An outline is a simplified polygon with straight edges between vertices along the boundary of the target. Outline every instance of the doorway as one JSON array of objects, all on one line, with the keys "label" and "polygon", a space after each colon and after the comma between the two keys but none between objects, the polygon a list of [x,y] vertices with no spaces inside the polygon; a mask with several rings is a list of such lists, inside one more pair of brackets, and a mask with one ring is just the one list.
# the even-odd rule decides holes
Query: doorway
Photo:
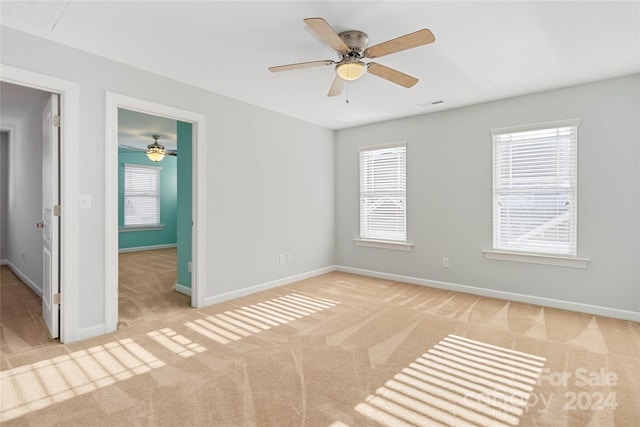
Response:
[{"label": "doorway", "polygon": [[[165,316],[190,306],[191,279],[188,267],[191,260],[191,210],[186,208],[191,207],[192,141],[192,125],[169,118],[118,108],[118,292],[118,329]],[[149,155],[149,145],[158,151]]]},{"label": "doorway", "polygon": [[58,153],[59,129],[54,122],[58,116],[58,94],[1,81],[0,85],[2,117],[0,147],[0,258],[2,266],[2,312],[0,318],[2,329],[2,347],[8,353],[51,342],[51,338],[58,338],[60,321],[58,301],[53,298],[59,291],[59,239],[59,216],[53,214],[54,207],[59,204]]},{"label": "doorway", "polygon": [[205,119],[204,115],[118,94],[107,92],[106,127],[106,151],[105,155],[106,169],[106,218],[105,222],[106,246],[106,296],[105,301],[106,333],[116,331],[118,323],[118,263],[119,246],[118,219],[118,117],[120,109],[161,117],[178,121],[178,131],[182,122],[192,141],[192,153],[179,153],[178,159],[191,159],[192,169],[189,175],[191,182],[190,202],[181,204],[190,207],[189,236],[192,242],[186,246],[191,252],[189,257],[180,266],[180,255],[178,255],[178,271],[183,267],[189,270],[189,276],[191,280],[190,293],[190,306],[199,308],[205,304],[204,291],[205,264],[200,260],[205,258],[205,238],[206,234],[204,221],[198,221],[204,214],[205,179],[203,179],[204,163]]}]

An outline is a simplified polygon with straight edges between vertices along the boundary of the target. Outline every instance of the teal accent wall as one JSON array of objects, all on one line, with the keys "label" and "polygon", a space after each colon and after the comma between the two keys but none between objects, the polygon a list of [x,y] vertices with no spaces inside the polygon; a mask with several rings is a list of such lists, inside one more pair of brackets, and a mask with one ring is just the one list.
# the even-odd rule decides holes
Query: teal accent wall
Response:
[{"label": "teal accent wall", "polygon": [[178,190],[177,195],[178,206],[177,211],[177,239],[178,247],[177,252],[178,272],[177,283],[190,289],[191,285],[191,272],[188,271],[188,262],[192,260],[192,150],[192,124],[178,121],[177,124],[177,145],[179,148],[179,155],[177,159]]},{"label": "teal accent wall", "polygon": [[130,150],[119,148],[118,159],[118,227],[124,227],[124,163],[158,166],[162,167],[161,174],[161,203],[160,222],[164,226],[163,230],[151,231],[133,231],[119,232],[119,248],[123,249],[170,244],[177,244],[177,202],[177,158],[173,156],[166,156],[162,161],[155,163],[148,159],[144,152]]}]

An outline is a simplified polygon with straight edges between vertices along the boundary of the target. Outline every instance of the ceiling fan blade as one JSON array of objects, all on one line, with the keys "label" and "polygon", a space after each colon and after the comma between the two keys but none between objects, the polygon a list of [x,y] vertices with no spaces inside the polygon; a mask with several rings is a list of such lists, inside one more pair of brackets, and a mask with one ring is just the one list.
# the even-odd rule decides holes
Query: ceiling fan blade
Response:
[{"label": "ceiling fan blade", "polygon": [[376,63],[369,63],[367,69],[368,73],[372,74],[402,86],[406,88],[410,88],[420,81],[416,78],[393,69]]},{"label": "ceiling fan blade", "polygon": [[[145,148],[136,147],[127,145],[119,145],[119,148],[123,148],[129,150],[142,153],[146,153],[147,149]],[[176,156],[178,155],[177,150],[166,150],[166,155],[171,156]]]},{"label": "ceiling fan blade", "polygon": [[119,148],[121,148],[134,151],[139,151],[143,152],[146,151],[146,148],[135,147],[127,145],[119,145]]},{"label": "ceiling fan blade", "polygon": [[349,52],[349,48],[328,23],[322,18],[307,18],[303,20],[317,35],[336,51],[342,54]]},{"label": "ceiling fan blade", "polygon": [[278,66],[269,67],[268,70],[272,72],[278,72],[306,68],[331,65],[335,64],[335,61],[329,60],[324,60],[320,61],[315,61],[300,63],[290,64]]},{"label": "ceiling fan blade", "polygon": [[340,95],[343,91],[346,84],[346,81],[338,76],[336,76],[332,85],[327,95],[327,96],[331,97]]},{"label": "ceiling fan blade", "polygon": [[401,51],[413,48],[434,42],[435,38],[432,32],[427,29],[423,29],[379,44],[378,44],[369,48],[365,51],[365,57],[370,58],[375,58]]}]

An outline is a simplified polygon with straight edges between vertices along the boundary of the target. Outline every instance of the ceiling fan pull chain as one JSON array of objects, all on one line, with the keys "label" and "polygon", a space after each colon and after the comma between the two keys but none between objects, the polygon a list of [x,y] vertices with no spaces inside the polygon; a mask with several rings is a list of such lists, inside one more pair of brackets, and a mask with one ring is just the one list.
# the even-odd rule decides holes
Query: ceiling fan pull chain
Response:
[{"label": "ceiling fan pull chain", "polygon": [[346,96],[345,103],[348,104],[349,104],[349,83],[347,80],[346,87]]}]

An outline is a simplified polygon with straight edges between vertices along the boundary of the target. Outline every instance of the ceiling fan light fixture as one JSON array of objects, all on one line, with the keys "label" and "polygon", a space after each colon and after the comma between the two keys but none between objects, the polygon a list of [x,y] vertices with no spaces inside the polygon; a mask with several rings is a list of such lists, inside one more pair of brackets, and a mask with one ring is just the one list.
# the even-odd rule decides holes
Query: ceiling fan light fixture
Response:
[{"label": "ceiling fan light fixture", "polygon": [[351,81],[359,79],[366,72],[367,68],[365,63],[357,60],[347,61],[339,63],[336,67],[336,71],[338,75],[343,79],[347,81]]},{"label": "ceiling fan light fixture", "polygon": [[154,139],[154,143],[148,145],[146,153],[147,157],[154,162],[158,162],[162,160],[165,156],[167,154],[164,146],[158,144],[158,140],[160,136],[156,135],[151,135]]}]

